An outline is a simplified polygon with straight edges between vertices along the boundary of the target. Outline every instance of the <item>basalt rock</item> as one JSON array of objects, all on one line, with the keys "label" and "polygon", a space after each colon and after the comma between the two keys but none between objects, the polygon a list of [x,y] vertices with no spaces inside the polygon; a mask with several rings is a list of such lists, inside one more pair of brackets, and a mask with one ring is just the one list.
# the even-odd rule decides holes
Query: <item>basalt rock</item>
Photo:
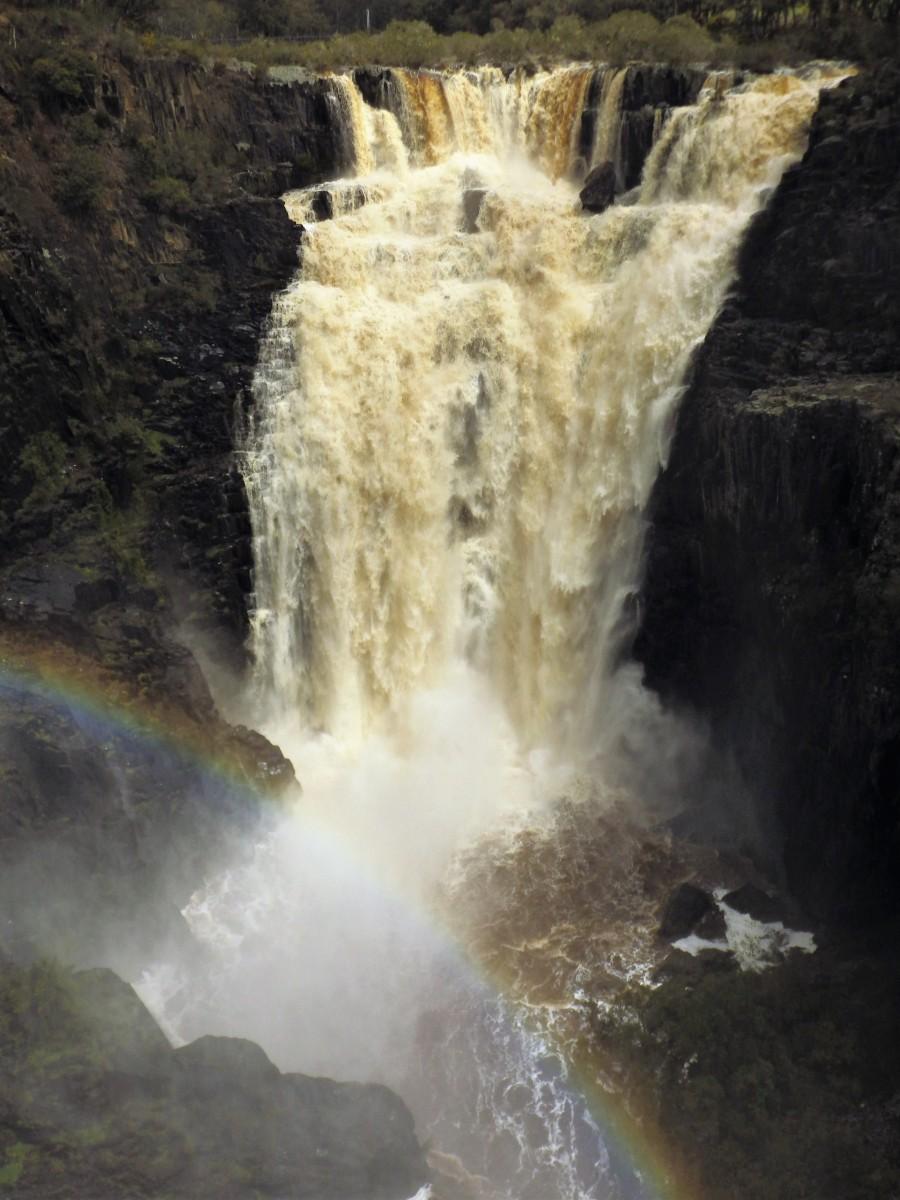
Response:
[{"label": "basalt rock", "polygon": [[[246,496],[233,460],[272,299],[296,271],[299,234],[278,197],[284,189],[332,177],[349,165],[322,79],[271,85],[239,71],[210,71],[186,62],[109,59],[79,104],[107,168],[103,198],[90,210],[71,212],[58,201],[53,162],[66,162],[76,149],[68,114],[27,105],[28,87],[13,83],[0,94],[0,153],[5,171],[0,213],[0,731],[3,801],[1,944],[24,961],[50,950],[76,962],[108,962],[128,971],[167,940],[189,937],[179,912],[200,876],[231,855],[268,808],[259,797],[280,794],[294,779],[289,762],[259,734],[230,726],[220,717],[190,644],[228,669],[241,669],[252,556]],[[167,193],[147,173],[176,170],[187,157],[192,170]]]},{"label": "basalt rock", "polygon": [[280,1073],[257,1045],[238,1039],[207,1036],[174,1052],[132,989],[108,970],[72,973],[46,963],[23,969],[4,963],[0,969],[0,1189],[29,1200],[64,1194],[111,1200],[127,1195],[170,1200],[251,1200],[261,1194],[322,1200],[406,1200],[428,1181],[428,1172],[408,1109],[388,1088]]},{"label": "basalt rock", "polygon": [[463,194],[463,230],[467,233],[476,233],[478,229],[478,222],[487,190],[479,187],[470,187]]},{"label": "basalt rock", "polygon": [[691,385],[682,403],[668,464],[653,494],[641,630],[635,647],[649,682],[668,702],[703,713],[719,746],[734,757],[752,797],[760,850],[775,855],[789,889],[814,916],[843,922],[886,918],[900,908],[900,496],[900,73],[891,67],[875,78],[861,76],[823,94],[804,160],[788,172],[767,209],[753,224],[740,258],[737,287],[697,357]]},{"label": "basalt rock", "polygon": [[605,161],[590,171],[579,194],[579,198],[583,209],[592,213],[602,213],[613,203],[616,191],[616,171],[615,164],[610,161]]},{"label": "basalt rock", "polygon": [[706,915],[715,909],[714,899],[701,888],[689,883],[682,883],[671,895],[666,904],[659,931],[660,937],[670,940],[676,940],[688,936]]},{"label": "basalt rock", "polygon": [[749,883],[723,896],[723,902],[737,912],[747,915],[760,922],[769,923],[783,920],[785,915],[783,906],[776,897],[771,896],[754,885]]},{"label": "basalt rock", "polygon": [[[338,175],[351,164],[332,110],[330,85],[320,78],[273,85],[236,71],[210,71],[182,61],[108,61],[83,114],[97,122],[98,152],[108,165],[107,194],[93,211],[72,214],[57,204],[52,159],[65,162],[74,150],[62,115],[27,109],[24,85],[0,95],[0,149],[8,168],[0,213],[0,408],[0,568],[21,550],[50,537],[71,545],[71,531],[62,526],[91,512],[95,529],[110,507],[119,543],[165,574],[181,618],[201,636],[221,639],[237,663],[245,637],[250,553],[246,501],[232,455],[272,300],[296,269],[299,234],[278,198],[284,190]],[[154,162],[188,157],[200,179],[190,186],[163,176],[175,192],[155,192],[146,177]]]}]

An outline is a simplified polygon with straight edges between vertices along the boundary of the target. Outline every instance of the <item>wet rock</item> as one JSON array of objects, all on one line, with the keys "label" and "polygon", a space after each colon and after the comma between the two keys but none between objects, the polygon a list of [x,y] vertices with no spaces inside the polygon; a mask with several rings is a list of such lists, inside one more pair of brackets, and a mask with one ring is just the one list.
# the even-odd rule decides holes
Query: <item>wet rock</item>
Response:
[{"label": "wet rock", "polygon": [[586,178],[585,183],[579,194],[579,198],[584,210],[593,213],[601,213],[612,204],[615,198],[616,186],[616,171],[615,166],[611,161],[606,161],[593,168]]},{"label": "wet rock", "polygon": [[900,844],[896,836],[900,799],[900,585],[900,272],[900,73],[894,65],[823,92],[805,159],[787,173],[767,209],[755,219],[742,249],[735,291],[696,358],[691,385],[682,403],[668,464],[654,489],[637,655],[645,666],[646,678],[668,703],[698,712],[710,723],[714,744],[735,762],[749,799],[729,815],[732,836],[746,840],[813,918],[861,923],[900,913]]},{"label": "wet rock", "polygon": [[463,194],[463,231],[470,234],[478,232],[478,221],[484,199],[487,193],[487,188],[469,188]]},{"label": "wet rock", "polygon": [[693,931],[696,936],[709,941],[725,941],[727,928],[725,916],[717,904],[716,906],[708,910],[696,925]]},{"label": "wet rock", "polygon": [[719,974],[731,972],[738,969],[737,961],[732,951],[713,948],[703,948],[695,956],[703,972]]},{"label": "wet rock", "polygon": [[357,185],[352,187],[320,187],[313,193],[312,202],[312,209],[315,216],[318,220],[327,220],[346,212],[353,211],[362,207],[366,204],[368,198],[365,187]]},{"label": "wet rock", "polygon": [[494,1193],[487,1179],[470,1173],[458,1156],[432,1148],[428,1151],[427,1162],[433,1176],[433,1187],[432,1192],[434,1200],[489,1200]]},{"label": "wet rock", "polygon": [[219,1086],[223,1076],[254,1082],[271,1080],[278,1077],[279,1072],[259,1046],[245,1039],[230,1037],[204,1036],[174,1051],[175,1060],[182,1069],[196,1078],[205,1074],[220,1077]]},{"label": "wet rock", "polygon": [[[690,68],[676,68],[660,65],[633,65],[626,68],[621,93],[621,111],[615,155],[616,174],[620,190],[631,190],[639,184],[645,163],[653,145],[655,133],[674,107],[694,104],[706,78],[706,71]],[[588,90],[579,136],[579,155],[582,163],[591,163],[597,124],[600,119],[605,84],[610,68],[596,69]]]},{"label": "wet rock", "polygon": [[[175,1200],[251,1200],[259,1194],[356,1200],[407,1200],[430,1178],[410,1115],[400,1099],[384,1087],[281,1074],[258,1046],[240,1039],[205,1037],[174,1052],[132,989],[107,970],[73,974],[45,962],[23,969],[0,961],[0,1025],[9,1035],[0,1039],[0,1096],[5,1142],[24,1145],[14,1194],[32,1200],[52,1195],[62,1174],[70,1194],[108,1200],[127,1195],[164,1195]],[[10,1021],[17,1010],[32,1014],[27,1021]]]},{"label": "wet rock", "polygon": [[693,954],[674,947],[661,963],[654,970],[653,977],[654,983],[663,983],[671,980],[692,986],[711,974],[720,974],[738,970],[734,954],[727,950],[708,948]]},{"label": "wet rock", "polygon": [[681,883],[669,898],[666,904],[659,930],[659,936],[667,940],[677,940],[694,932],[697,924],[715,908],[715,901],[706,891],[690,883]]},{"label": "wet rock", "polygon": [[736,911],[764,923],[770,923],[783,920],[785,915],[782,903],[750,882],[723,896],[723,902]]}]

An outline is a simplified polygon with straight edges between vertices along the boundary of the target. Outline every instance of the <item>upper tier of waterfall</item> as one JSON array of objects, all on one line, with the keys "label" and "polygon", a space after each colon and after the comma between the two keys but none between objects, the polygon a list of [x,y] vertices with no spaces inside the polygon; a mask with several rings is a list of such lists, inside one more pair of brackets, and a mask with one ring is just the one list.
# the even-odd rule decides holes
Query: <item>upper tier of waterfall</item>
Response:
[{"label": "upper tier of waterfall", "polygon": [[574,755],[594,740],[638,573],[642,508],[663,458],[687,362],[725,297],[741,232],[787,164],[801,154],[823,73],[765,75],[729,89],[730,78],[713,75],[694,106],[658,110],[641,187],[598,217],[580,212],[576,182],[600,160],[621,164],[621,103],[626,71],[578,65],[530,74],[497,70],[385,73],[375,108],[348,74],[332,76],[334,110],[357,166],[354,177],[327,185],[329,220],[316,223],[322,188],[288,195],[288,210],[306,229],[299,276],[277,301],[260,365],[244,461],[254,532],[253,648],[257,686],[271,713],[294,714],[307,726],[354,737],[396,718],[413,690],[439,682],[453,660],[464,659],[489,681],[522,744],[563,746]]}]

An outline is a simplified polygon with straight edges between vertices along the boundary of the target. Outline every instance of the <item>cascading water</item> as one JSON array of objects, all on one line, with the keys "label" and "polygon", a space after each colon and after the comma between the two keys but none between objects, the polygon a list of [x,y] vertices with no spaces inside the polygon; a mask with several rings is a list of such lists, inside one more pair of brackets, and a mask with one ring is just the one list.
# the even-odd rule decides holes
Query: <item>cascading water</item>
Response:
[{"label": "cascading water", "polygon": [[[509,867],[524,846],[553,841],[560,796],[653,809],[689,739],[643,690],[634,669],[619,662],[640,567],[643,510],[666,449],[687,363],[724,300],[742,230],[788,163],[801,153],[822,78],[773,75],[725,92],[718,86],[659,126],[639,195],[595,217],[581,213],[573,180],[591,68],[577,66],[537,74],[392,72],[381,110],[368,106],[350,76],[333,77],[335,105],[357,165],[357,177],[327,185],[332,220],[314,223],[321,188],[287,196],[288,211],[306,226],[299,276],[275,302],[242,459],[254,531],[252,718],[294,759],[306,796],[253,858],[195,896],[186,916],[211,958],[162,1008],[176,1036],[214,1029],[255,1037],[287,1068],[378,1079],[399,1086],[444,1149],[455,1151],[501,1195],[597,1199],[641,1191],[611,1174],[601,1131],[566,1082],[566,1064],[553,1047],[554,1021],[580,984],[523,1024],[515,993],[503,998],[466,961],[466,928],[457,920],[455,942],[439,929],[465,910],[467,883],[492,860]],[[603,82],[590,162],[615,160],[625,71],[608,70]],[[652,744],[656,772],[647,775],[643,743]]]}]

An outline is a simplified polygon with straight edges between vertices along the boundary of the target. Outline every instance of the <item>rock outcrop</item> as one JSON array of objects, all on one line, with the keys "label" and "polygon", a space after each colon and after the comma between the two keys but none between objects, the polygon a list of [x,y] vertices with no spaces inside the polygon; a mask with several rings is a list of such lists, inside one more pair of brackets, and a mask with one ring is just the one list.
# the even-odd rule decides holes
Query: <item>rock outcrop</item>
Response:
[{"label": "rock outcrop", "polygon": [[790,891],[818,918],[855,921],[890,917],[900,906],[900,423],[900,77],[887,68],[875,79],[862,75],[823,95],[804,160],[788,172],[766,211],[757,218],[743,247],[735,291],[697,356],[692,383],[682,405],[668,463],[653,494],[642,622],[635,647],[650,683],[670,703],[694,709],[709,721],[717,745],[734,755],[754,802],[762,850],[775,853]]},{"label": "rock outcrop", "polygon": [[109,971],[68,972],[43,962],[25,970],[0,961],[0,1194],[35,1200],[78,1196],[114,1200],[127,1196],[164,1196],[169,1200],[251,1200],[261,1194],[315,1200],[408,1200],[429,1178],[410,1113],[399,1098],[382,1086],[345,1083],[279,1072],[260,1047],[240,1039],[208,1036],[174,1051],[132,989]]},{"label": "rock outcrop", "polygon": [[579,194],[579,199],[584,210],[593,213],[602,213],[612,204],[615,197],[616,187],[616,171],[614,163],[608,160],[591,169]]}]

